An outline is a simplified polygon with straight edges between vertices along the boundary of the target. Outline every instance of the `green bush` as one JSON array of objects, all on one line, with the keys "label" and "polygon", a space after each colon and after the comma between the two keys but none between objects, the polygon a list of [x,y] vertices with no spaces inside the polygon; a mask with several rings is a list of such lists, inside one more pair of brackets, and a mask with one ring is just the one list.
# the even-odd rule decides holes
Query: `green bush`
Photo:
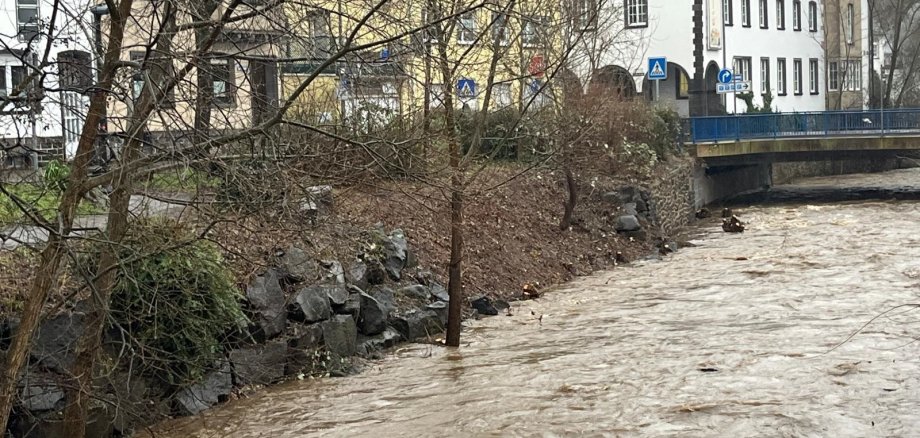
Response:
[{"label": "green bush", "polygon": [[[213,243],[196,239],[189,229],[162,219],[147,219],[133,224],[128,234],[116,251],[119,259],[117,279],[112,295],[110,323],[117,340],[124,340],[133,352],[125,357],[147,375],[174,386],[181,386],[197,381],[221,355],[224,336],[245,325],[246,319],[240,307],[241,293],[234,283],[232,273],[225,265],[218,249]],[[95,269],[103,243],[95,243],[90,249],[83,265]]]}]

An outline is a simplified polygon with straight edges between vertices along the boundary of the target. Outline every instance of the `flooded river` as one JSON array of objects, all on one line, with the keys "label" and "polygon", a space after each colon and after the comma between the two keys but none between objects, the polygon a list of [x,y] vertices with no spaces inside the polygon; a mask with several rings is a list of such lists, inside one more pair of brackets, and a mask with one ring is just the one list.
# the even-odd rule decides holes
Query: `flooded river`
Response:
[{"label": "flooded river", "polygon": [[[920,310],[896,306],[920,302],[920,202],[861,201],[843,204],[792,204],[735,209],[749,225],[744,235],[724,234],[715,222],[699,228],[694,246],[660,261],[643,262],[576,281],[540,300],[516,304],[514,317],[500,316],[471,323],[464,333],[465,344],[459,351],[424,345],[407,346],[357,376],[286,384],[244,400],[238,400],[197,417],[161,425],[156,436],[184,437],[425,436],[752,436],[775,437],[920,436],[920,330]],[[913,186],[920,190],[920,171],[902,171],[886,174],[809,181],[806,186],[836,185]]]}]

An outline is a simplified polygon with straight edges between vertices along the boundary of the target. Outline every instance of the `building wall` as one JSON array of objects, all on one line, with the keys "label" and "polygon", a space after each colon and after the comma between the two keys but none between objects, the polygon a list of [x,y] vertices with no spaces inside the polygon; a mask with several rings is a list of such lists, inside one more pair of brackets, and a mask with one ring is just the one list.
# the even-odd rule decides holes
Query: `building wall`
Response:
[{"label": "building wall", "polygon": [[[829,77],[835,69],[829,68],[827,72],[828,79],[826,99],[828,109],[861,109],[867,107],[868,103],[869,74],[868,49],[868,7],[865,0],[826,0],[824,17],[826,40],[826,59],[828,63],[836,63],[838,75],[838,85],[835,90],[831,90],[832,82]],[[853,5],[855,20],[852,42],[848,42],[845,33],[845,25],[848,5]],[[853,74],[858,75],[858,87],[845,87],[844,66],[858,63],[858,71],[852,71],[846,68],[846,74]]]}]

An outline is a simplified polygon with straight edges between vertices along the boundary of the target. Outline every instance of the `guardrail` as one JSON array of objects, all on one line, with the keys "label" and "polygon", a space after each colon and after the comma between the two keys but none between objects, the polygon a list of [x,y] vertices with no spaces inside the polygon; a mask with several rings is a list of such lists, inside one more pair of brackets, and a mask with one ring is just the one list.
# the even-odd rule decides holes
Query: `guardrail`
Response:
[{"label": "guardrail", "polygon": [[730,115],[724,116],[694,117],[689,119],[690,136],[693,144],[726,141],[808,137],[838,137],[866,135],[877,136],[892,134],[920,132],[920,108],[914,109],[871,110],[865,111],[840,111]]}]

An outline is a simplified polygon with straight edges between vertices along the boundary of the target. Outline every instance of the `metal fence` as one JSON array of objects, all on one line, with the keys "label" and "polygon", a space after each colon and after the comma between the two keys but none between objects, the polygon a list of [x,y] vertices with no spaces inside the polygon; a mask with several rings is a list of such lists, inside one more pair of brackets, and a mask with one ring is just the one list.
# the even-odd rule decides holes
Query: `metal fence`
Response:
[{"label": "metal fence", "polygon": [[690,136],[694,144],[725,141],[806,137],[823,137],[868,135],[874,136],[903,133],[920,132],[920,109],[893,109],[887,110],[810,112],[793,113],[747,114],[707,117],[695,117],[689,119]]}]

